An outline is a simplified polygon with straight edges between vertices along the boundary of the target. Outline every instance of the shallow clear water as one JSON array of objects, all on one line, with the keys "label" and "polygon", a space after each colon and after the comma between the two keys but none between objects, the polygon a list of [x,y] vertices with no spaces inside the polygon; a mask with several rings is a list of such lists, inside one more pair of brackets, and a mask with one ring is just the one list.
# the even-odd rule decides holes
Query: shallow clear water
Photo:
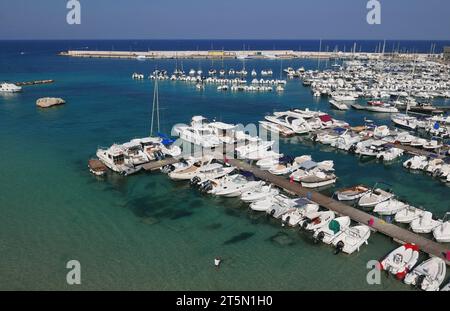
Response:
[{"label": "shallow clear water", "polygon": [[[175,60],[157,61],[82,59],[59,57],[54,54],[60,49],[55,43],[38,46],[22,43],[2,43],[3,51],[0,60],[0,80],[23,81],[37,79],[56,79],[54,84],[24,87],[24,93],[0,96],[0,236],[0,289],[208,289],[230,290],[243,289],[330,290],[334,289],[405,290],[410,289],[392,278],[382,277],[382,285],[370,286],[366,283],[366,263],[372,259],[379,259],[397,245],[381,234],[373,234],[368,245],[356,254],[334,256],[330,247],[313,244],[309,236],[291,229],[283,229],[278,222],[248,211],[246,206],[236,199],[225,199],[202,195],[184,183],[173,182],[161,174],[140,174],[126,178],[110,173],[106,179],[98,179],[89,173],[86,166],[97,147],[148,135],[153,87],[150,81],[133,81],[130,74],[136,71],[148,74],[156,67],[173,71]],[[163,130],[168,132],[173,124],[188,121],[192,115],[200,114],[228,122],[248,124],[256,122],[275,110],[299,107],[328,111],[334,116],[355,124],[361,123],[367,114],[356,111],[343,113],[330,110],[326,99],[314,100],[309,89],[303,87],[298,80],[291,80],[283,94],[267,93],[219,93],[213,85],[200,92],[187,83],[165,81],[160,84],[161,117]],[[422,206],[440,215],[449,210],[448,187],[430,177],[405,171],[400,161],[386,166],[377,162],[361,162],[355,157],[297,138],[283,140],[280,150],[286,154],[311,154],[317,160],[334,159],[339,180],[337,187],[361,183],[372,184],[380,180],[389,181],[396,193],[417,206]],[[66,284],[66,262],[72,259],[80,260],[82,269],[82,287],[71,287]],[[68,102],[65,106],[45,110],[36,109],[35,100],[46,96],[61,96]],[[205,73],[212,66],[220,70],[222,62],[185,60],[183,64],[185,70],[201,67]],[[278,77],[280,61],[246,61],[247,70],[272,68]],[[283,61],[283,66],[317,68],[317,60]],[[224,61],[224,68],[242,68],[242,61]],[[220,255],[225,261],[218,272],[213,266],[213,259]],[[373,119],[387,122],[388,116],[369,116]]]}]

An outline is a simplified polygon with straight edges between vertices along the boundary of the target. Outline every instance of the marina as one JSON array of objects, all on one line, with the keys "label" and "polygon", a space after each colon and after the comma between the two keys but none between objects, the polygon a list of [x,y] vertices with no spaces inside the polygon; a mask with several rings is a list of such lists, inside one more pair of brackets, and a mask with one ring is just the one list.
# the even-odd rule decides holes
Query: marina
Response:
[{"label": "marina", "polygon": [[[7,122],[4,126],[19,135],[31,135],[36,142],[32,144],[38,154],[48,154],[52,169],[43,171],[50,163],[45,159],[39,159],[42,166],[27,167],[28,180],[47,195],[34,198],[62,220],[67,212],[87,242],[76,247],[90,253],[111,252],[117,275],[134,274],[133,269],[146,272],[134,278],[138,287],[146,288],[149,275],[154,275],[155,284],[174,284],[182,279],[188,288],[215,288],[215,282],[226,282],[231,289],[254,288],[258,271],[265,270],[281,289],[298,288],[334,289],[340,286],[347,289],[372,288],[364,282],[368,260],[386,261],[384,267],[394,274],[389,264],[396,254],[410,254],[401,245],[415,244],[420,258],[411,257],[408,269],[425,264],[429,257],[442,259],[448,267],[445,213],[448,209],[446,172],[448,152],[447,138],[427,133],[428,122],[431,130],[436,122],[445,127],[445,114],[419,117],[408,111],[410,125],[416,122],[425,125],[418,130],[398,129],[391,118],[397,115],[354,110],[346,101],[347,110],[335,109],[329,102],[332,96],[313,96],[306,74],[317,69],[317,59],[297,57],[290,59],[249,58],[245,60],[246,75],[235,73],[243,70],[243,59],[231,58],[212,62],[210,58],[181,58],[177,52],[174,58],[149,58],[144,60],[77,57],[70,59],[70,68],[93,73],[80,81],[65,75],[65,70],[51,75],[58,83],[48,85],[49,89],[29,88],[15,95],[1,97],[3,110],[13,114],[34,116],[39,122],[32,119],[20,129]],[[357,204],[368,190],[382,188],[378,181],[390,183],[392,198],[368,209]],[[54,94],[70,101],[70,105],[42,113],[34,111],[35,99]],[[176,146],[184,150],[187,145],[174,142],[179,138],[202,145],[206,152],[178,153]],[[239,133],[238,123],[256,125],[260,139]],[[395,280],[382,277],[383,289],[406,290],[410,287]],[[211,274],[205,268],[210,260],[220,255],[223,259],[219,273]],[[338,279],[347,274],[352,281],[328,283],[320,270],[338,274]],[[11,179],[25,178],[25,173],[13,170],[12,157],[8,156],[6,173]],[[232,91],[232,86],[272,86],[272,91]],[[192,268],[173,275],[171,267],[187,260],[193,261]],[[444,96],[428,99],[437,107],[448,107]],[[14,203],[12,185],[7,184],[4,199]],[[353,201],[340,201],[337,194],[344,188]],[[161,107],[152,110],[152,96],[155,107],[155,81],[159,85],[157,94]],[[110,226],[114,233],[100,232],[97,237],[92,228]],[[435,276],[441,290],[448,282],[448,276]],[[321,57],[322,69],[332,68],[333,60]],[[40,218],[41,208],[27,210],[35,220]],[[31,163],[29,154],[19,154],[20,163]],[[96,267],[96,259],[87,255],[82,261]],[[7,80],[22,81],[35,79],[10,75]],[[160,121],[150,122],[152,111],[160,113]],[[128,247],[123,252],[115,247],[116,239]],[[296,271],[290,278],[286,271],[286,263]],[[149,264],[158,262],[162,255],[168,259],[157,267]],[[124,262],[130,255],[134,258],[133,268]],[[359,97],[354,103],[366,107],[366,100]],[[308,287],[297,280],[301,278],[312,280]],[[338,101],[351,99],[348,94],[339,94]],[[179,124],[194,117],[200,123]],[[57,57],[55,61],[66,64],[67,58]],[[73,204],[64,203],[64,197],[73,198]],[[63,227],[72,228],[71,223],[61,220]],[[348,53],[347,61],[352,61],[356,53]],[[281,136],[276,144],[271,143],[277,133]],[[440,263],[432,261],[425,266],[434,267]],[[53,249],[59,248],[54,240],[49,247]],[[83,130],[73,125],[78,123],[84,124]],[[91,89],[99,81],[103,81],[101,86]],[[332,268],[339,264],[343,272]],[[228,90],[217,89],[228,84]],[[284,91],[275,91],[280,84]],[[117,159],[108,161],[108,154]],[[62,180],[57,186],[51,181]],[[221,147],[229,151],[224,156]],[[34,105],[27,106],[25,98]],[[359,238],[351,239],[352,232]]]}]

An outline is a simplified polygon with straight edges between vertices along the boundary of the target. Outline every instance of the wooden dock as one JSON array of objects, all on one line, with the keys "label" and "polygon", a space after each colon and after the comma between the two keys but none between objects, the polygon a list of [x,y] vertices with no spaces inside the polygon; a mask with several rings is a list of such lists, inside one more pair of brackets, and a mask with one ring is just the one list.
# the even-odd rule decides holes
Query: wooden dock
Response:
[{"label": "wooden dock", "polygon": [[303,188],[299,183],[293,182],[283,177],[273,175],[254,166],[242,161],[234,159],[226,159],[229,164],[243,170],[253,173],[256,177],[273,184],[293,194],[304,197],[308,196],[315,202],[321,206],[335,212],[340,215],[348,216],[353,220],[362,224],[368,224],[370,219],[374,220],[372,228],[373,229],[397,241],[416,244],[423,252],[427,253],[431,256],[435,256],[444,259],[447,265],[450,265],[450,261],[446,260],[446,254],[449,250],[445,244],[441,244],[409,231],[394,224],[390,224],[379,218],[360,210],[342,203],[322,194],[307,188]]}]

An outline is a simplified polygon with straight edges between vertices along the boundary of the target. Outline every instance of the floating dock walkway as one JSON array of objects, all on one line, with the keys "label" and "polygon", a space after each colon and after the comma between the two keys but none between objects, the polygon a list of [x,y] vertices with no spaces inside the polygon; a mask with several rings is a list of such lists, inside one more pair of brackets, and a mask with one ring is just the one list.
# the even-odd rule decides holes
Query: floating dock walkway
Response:
[{"label": "floating dock walkway", "polygon": [[[382,219],[358,209],[340,202],[332,198],[310,189],[302,187],[299,183],[291,181],[284,177],[271,174],[241,160],[235,159],[224,159],[222,155],[216,153],[215,157],[239,169],[251,172],[256,177],[280,188],[293,195],[308,197],[321,206],[335,212],[340,215],[349,217],[354,221],[363,224],[368,224],[370,219],[373,219],[372,229],[385,235],[400,243],[414,243],[424,252],[432,256],[442,258],[450,267],[450,261],[447,260],[446,255],[449,250],[447,245],[438,243],[394,224],[387,223]],[[166,165],[177,163],[179,158],[168,158],[163,160],[151,162],[143,165],[143,169],[147,171],[154,171]]]},{"label": "floating dock walkway", "polygon": [[353,220],[362,224],[368,224],[370,219],[374,220],[371,228],[390,237],[396,241],[407,243],[414,243],[424,252],[432,256],[436,256],[445,260],[447,265],[450,265],[450,261],[446,260],[446,254],[449,250],[445,244],[441,244],[414,233],[410,231],[393,224],[388,223],[383,220],[363,211],[342,203],[320,193],[313,191],[310,189],[301,187],[299,183],[292,182],[284,177],[276,176],[260,169],[243,161],[234,159],[228,159],[227,162],[231,165],[243,170],[253,173],[256,177],[273,184],[283,189],[292,194],[305,197],[308,196],[315,202],[321,206],[335,212],[340,215],[348,216]]}]

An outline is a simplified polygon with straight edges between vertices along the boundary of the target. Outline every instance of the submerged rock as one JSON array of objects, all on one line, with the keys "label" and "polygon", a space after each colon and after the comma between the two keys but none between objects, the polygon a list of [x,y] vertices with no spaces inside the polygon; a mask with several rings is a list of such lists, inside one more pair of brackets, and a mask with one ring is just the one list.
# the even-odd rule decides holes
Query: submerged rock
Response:
[{"label": "submerged rock", "polygon": [[42,108],[48,108],[53,106],[65,104],[66,102],[62,98],[58,98],[44,97],[46,98],[41,98],[36,101],[36,105]]}]

